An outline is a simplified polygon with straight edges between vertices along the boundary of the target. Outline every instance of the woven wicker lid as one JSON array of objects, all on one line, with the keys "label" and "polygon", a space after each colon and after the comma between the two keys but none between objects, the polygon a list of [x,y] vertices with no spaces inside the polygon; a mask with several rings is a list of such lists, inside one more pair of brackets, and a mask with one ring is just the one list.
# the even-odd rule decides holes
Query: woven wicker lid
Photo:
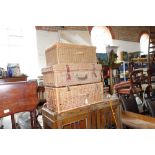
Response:
[{"label": "woven wicker lid", "polygon": [[96,47],[95,46],[81,45],[73,44],[63,43],[57,42],[55,43],[46,49],[45,48],[45,52],[47,52],[54,48],[68,47],[67,48],[69,47],[70,48],[88,48],[92,49],[93,48],[96,52]]}]

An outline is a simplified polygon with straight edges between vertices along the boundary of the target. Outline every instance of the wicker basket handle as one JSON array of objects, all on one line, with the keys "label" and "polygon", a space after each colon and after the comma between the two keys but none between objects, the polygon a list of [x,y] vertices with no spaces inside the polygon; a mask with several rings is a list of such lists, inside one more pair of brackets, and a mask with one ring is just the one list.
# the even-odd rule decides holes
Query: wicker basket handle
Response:
[{"label": "wicker basket handle", "polygon": [[88,77],[86,73],[84,76],[83,76],[76,74],[76,78],[79,80],[86,80]]}]

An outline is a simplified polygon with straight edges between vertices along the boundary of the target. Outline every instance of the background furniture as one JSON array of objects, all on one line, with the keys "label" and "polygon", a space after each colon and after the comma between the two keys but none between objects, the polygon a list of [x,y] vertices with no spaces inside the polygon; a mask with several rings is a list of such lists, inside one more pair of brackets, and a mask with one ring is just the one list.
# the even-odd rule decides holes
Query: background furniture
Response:
[{"label": "background furniture", "polygon": [[141,93],[143,91],[142,88],[141,84],[142,84],[144,79],[142,78],[144,78],[143,74],[143,70],[135,70],[130,73],[130,77],[129,81],[123,82],[121,82],[117,84],[116,83],[114,87],[118,94],[134,94]]},{"label": "background furniture", "polygon": [[0,83],[6,82],[10,82],[23,81],[27,81],[27,76],[20,76],[18,77],[12,77],[0,78]]},{"label": "background furniture", "polygon": [[129,62],[127,61],[120,61],[122,62],[120,67],[119,68],[120,72],[119,77],[120,77],[120,81],[127,81],[129,78],[129,70],[130,72],[129,66]]}]

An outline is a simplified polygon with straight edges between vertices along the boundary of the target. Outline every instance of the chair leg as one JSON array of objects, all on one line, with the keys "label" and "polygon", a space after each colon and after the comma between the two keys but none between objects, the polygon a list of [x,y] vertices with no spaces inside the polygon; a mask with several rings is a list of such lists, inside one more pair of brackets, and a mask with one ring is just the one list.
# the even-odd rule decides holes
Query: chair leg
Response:
[{"label": "chair leg", "polygon": [[15,129],[16,129],[16,125],[14,115],[13,113],[11,116],[12,128]]},{"label": "chair leg", "polygon": [[30,112],[31,122],[31,127],[34,129],[38,128],[37,127],[37,121],[36,110],[34,110]]},{"label": "chair leg", "polygon": [[4,125],[3,127],[3,118],[0,118],[0,129],[3,129]]},{"label": "chair leg", "polygon": [[37,126],[37,121],[36,110],[33,110],[33,115],[34,127],[36,130]]},{"label": "chair leg", "polygon": [[31,124],[31,128],[34,128],[34,124],[33,117],[33,111],[31,111],[30,114]]}]

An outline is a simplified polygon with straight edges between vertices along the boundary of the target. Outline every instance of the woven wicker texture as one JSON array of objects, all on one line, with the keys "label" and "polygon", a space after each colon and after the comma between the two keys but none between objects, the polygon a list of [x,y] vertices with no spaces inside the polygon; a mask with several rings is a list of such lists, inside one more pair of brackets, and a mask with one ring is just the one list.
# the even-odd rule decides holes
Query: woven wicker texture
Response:
[{"label": "woven wicker texture", "polygon": [[55,44],[49,48],[45,50],[46,59],[46,63],[48,67],[49,66],[56,64],[65,63],[95,63],[97,62],[96,53],[96,47],[92,46],[79,45],[71,44],[59,43],[57,43]]},{"label": "woven wicker texture", "polygon": [[99,102],[101,102],[103,99],[103,85],[101,81],[100,83],[88,84],[84,85],[72,86],[68,88],[67,87],[57,88],[49,87],[45,87],[45,91],[47,100],[47,105],[50,110],[51,108],[51,110],[59,113],[65,111],[79,107],[92,104]]},{"label": "woven wicker texture", "polygon": [[45,86],[49,86],[58,87],[82,84],[91,83],[101,82],[101,65],[97,64],[67,64],[69,65],[62,64],[58,64],[50,67],[44,68],[42,70],[43,77],[44,83]]}]

